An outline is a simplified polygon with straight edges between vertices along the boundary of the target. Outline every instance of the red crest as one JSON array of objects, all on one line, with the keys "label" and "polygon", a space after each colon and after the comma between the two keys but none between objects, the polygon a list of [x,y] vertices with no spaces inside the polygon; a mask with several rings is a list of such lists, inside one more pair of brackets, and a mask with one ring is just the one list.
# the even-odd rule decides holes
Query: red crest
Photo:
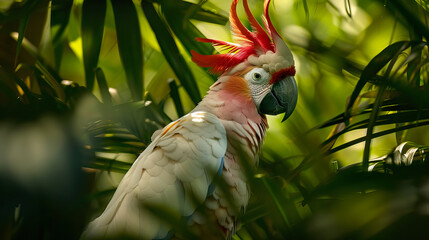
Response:
[{"label": "red crest", "polygon": [[212,43],[213,46],[218,46],[227,51],[227,53],[211,55],[205,55],[199,54],[192,50],[192,61],[202,67],[208,67],[211,73],[220,74],[228,70],[244,61],[251,55],[261,55],[269,51],[276,52],[276,47],[273,39],[276,37],[280,38],[270,19],[268,9],[271,0],[265,0],[264,5],[264,23],[267,33],[257,21],[251,12],[248,6],[247,0],[243,0],[243,6],[247,17],[252,27],[252,31],[249,31],[240,21],[237,15],[236,8],[239,0],[233,0],[231,7],[230,14],[231,31],[238,43],[233,43],[212,39],[197,38],[198,41]]}]

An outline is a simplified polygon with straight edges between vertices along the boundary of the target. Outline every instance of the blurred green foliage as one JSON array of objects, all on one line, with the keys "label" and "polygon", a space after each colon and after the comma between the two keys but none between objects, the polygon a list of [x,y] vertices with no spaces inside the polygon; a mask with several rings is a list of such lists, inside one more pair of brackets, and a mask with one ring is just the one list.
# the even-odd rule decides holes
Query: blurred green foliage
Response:
[{"label": "blurred green foliage", "polygon": [[[227,19],[231,0],[135,0],[8,0],[0,2],[0,190],[0,239],[77,239],[88,221],[103,211],[120,179],[151,139],[152,133],[191,110],[216,79],[190,61],[190,49],[206,55],[215,51],[210,45],[193,41],[197,36],[231,41]],[[419,0],[302,0],[288,1],[274,0],[271,14],[276,27],[286,40],[295,56],[299,89],[298,105],[293,115],[282,125],[280,117],[269,117],[269,128],[257,170],[245,165],[253,194],[245,214],[241,216],[239,229],[233,239],[419,239],[428,235],[429,213],[429,168],[426,160],[429,143],[428,4]],[[262,15],[263,0],[248,0],[255,17]],[[167,214],[162,208],[153,208],[161,217]],[[171,220],[172,225],[182,229],[183,223]],[[239,16],[245,20],[244,11],[239,7]],[[183,229],[184,236],[196,237]]]}]

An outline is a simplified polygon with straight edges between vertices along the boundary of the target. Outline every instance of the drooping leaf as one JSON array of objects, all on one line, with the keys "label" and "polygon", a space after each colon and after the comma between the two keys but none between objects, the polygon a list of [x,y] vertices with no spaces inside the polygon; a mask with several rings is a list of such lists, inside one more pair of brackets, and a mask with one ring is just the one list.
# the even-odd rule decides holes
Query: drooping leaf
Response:
[{"label": "drooping leaf", "polygon": [[66,38],[66,30],[68,23],[72,6],[73,4],[73,0],[52,0],[51,7],[51,23],[50,21],[52,40],[52,44],[54,49],[55,67],[56,70],[59,71],[64,46]]},{"label": "drooping leaf", "polygon": [[114,120],[121,123],[123,127],[127,128],[131,133],[139,138],[141,142],[147,144],[151,142],[151,137],[154,132],[159,129],[165,126],[172,119],[167,119],[164,113],[160,112],[157,105],[151,100],[149,95],[145,101],[140,101],[122,104],[114,106],[111,112],[112,116],[109,116]]},{"label": "drooping leaf", "polygon": [[205,22],[217,24],[224,25],[228,22],[228,17],[222,15],[212,11],[205,9],[201,8],[200,10],[195,13],[192,17],[192,19],[193,19]]},{"label": "drooping leaf", "polygon": [[[379,109],[382,105],[384,92],[387,87],[387,83],[385,80],[379,87],[375,101],[370,116],[368,124],[367,131],[365,138],[365,144],[363,153],[362,166],[364,171],[367,171],[369,165],[369,161],[371,146],[372,139],[375,123],[377,119],[379,113]],[[404,49],[403,46],[392,58],[389,65],[386,70],[384,74],[384,79],[388,79],[391,71],[399,55],[399,53],[409,47],[407,45]]]},{"label": "drooping leaf", "polygon": [[[38,70],[44,76],[37,79],[40,81],[44,81],[48,85],[55,91],[56,95],[61,101],[65,101],[65,96],[64,91],[60,85],[60,83],[62,80],[58,73],[49,66],[39,54],[36,50],[35,46],[25,39],[23,39],[21,47],[25,49],[27,53],[28,53],[33,57],[35,62],[33,66],[29,66],[30,68],[34,68]],[[18,37],[14,35],[11,36],[17,40]],[[28,67],[25,64],[24,67]]]},{"label": "drooping leaf", "polygon": [[[400,124],[407,123],[405,122],[410,122],[416,119],[423,120],[429,120],[429,110],[425,109],[426,110],[418,110],[402,111],[397,113],[393,113],[381,115],[379,115],[374,124],[377,126],[395,124],[399,123]],[[363,120],[349,125],[339,132],[331,136],[331,137],[324,141],[323,145],[327,144],[331,141],[348,132],[358,129],[362,129],[367,128],[369,123],[369,119],[365,119]],[[391,108],[393,112],[396,111],[395,108]]]},{"label": "drooping leaf", "polygon": [[28,88],[27,86],[17,75],[13,74],[2,67],[0,65],[0,76],[4,77],[2,78],[7,78],[13,81],[15,85],[16,91],[18,95],[20,91],[17,90],[19,87],[23,94],[21,95],[23,96],[16,96],[14,97],[20,98],[25,101],[32,101],[36,98],[34,96]]},{"label": "drooping leaf", "polygon": [[415,0],[415,2],[421,6],[425,11],[429,12],[429,2],[425,0]]},{"label": "drooping leaf", "polygon": [[387,9],[391,11],[395,16],[398,16],[398,19],[407,27],[411,26],[417,30],[419,34],[423,36],[427,39],[429,38],[429,30],[425,21],[420,18],[420,11],[424,12],[425,8],[421,5],[417,4],[416,1],[400,0],[393,0],[386,2]]},{"label": "drooping leaf", "polygon": [[201,96],[199,91],[194,77],[190,69],[185,60],[181,54],[170,31],[164,21],[159,15],[155,9],[152,3],[151,3],[142,0],[141,4],[145,15],[156,37],[162,51],[170,65],[173,70],[184,88],[194,103],[195,104],[201,101]]},{"label": "drooping leaf", "polygon": [[349,118],[350,116],[351,109],[355,102],[359,94],[367,82],[375,78],[376,78],[377,74],[393,57],[401,52],[410,46],[410,41],[401,41],[403,42],[398,42],[391,45],[387,47],[372,59],[365,68],[362,73],[359,80],[356,85],[353,91],[348,104],[346,114],[346,118]]},{"label": "drooping leaf", "polygon": [[84,167],[112,172],[116,172],[125,174],[129,169],[131,166],[131,164],[126,162],[118,161],[118,160],[101,157],[97,157],[92,161],[84,162],[83,165]]},{"label": "drooping leaf", "polygon": [[383,98],[383,94],[386,88],[386,85],[383,85],[379,87],[376,99],[370,117],[368,124],[366,135],[365,143],[362,162],[363,169],[368,169],[369,161],[371,146],[372,139],[375,123],[379,113],[379,109],[382,104]]},{"label": "drooping leaf", "polygon": [[[408,63],[406,71],[407,75],[407,79],[410,85],[417,87],[420,85],[420,68],[422,51],[425,45],[421,43],[422,41],[422,37],[412,26],[410,29],[410,38],[412,42],[411,45],[411,52],[407,59],[409,61],[403,61]],[[395,133],[397,142],[398,144],[404,141],[407,135],[408,131],[400,131]],[[406,123],[397,123],[397,127],[399,127],[408,124]]]},{"label": "drooping leaf", "polygon": [[29,15],[27,15],[22,19],[20,20],[19,29],[18,35],[16,52],[15,59],[15,68],[17,65],[17,63],[19,55],[21,50],[21,46],[23,41],[26,29],[29,18]]},{"label": "drooping leaf", "polygon": [[309,19],[309,11],[308,4],[307,0],[303,0],[303,4],[304,10],[306,17],[307,22]]},{"label": "drooping leaf", "polygon": [[25,1],[20,7],[9,9],[8,11],[4,12],[0,12],[0,25],[4,24],[5,22],[12,21],[19,19],[23,19],[30,15],[37,7],[40,3],[46,3],[49,1],[47,0],[34,0],[32,1]]},{"label": "drooping leaf", "polygon": [[[428,108],[421,108],[415,105],[414,102],[407,98],[408,96],[402,92],[400,96],[398,92],[390,91],[395,97],[390,98],[383,101],[383,106],[381,106],[381,110],[386,112],[390,111],[399,112],[397,113],[389,113],[388,118],[392,121],[388,124],[393,124],[397,122],[402,123],[409,121],[411,121],[417,117],[414,112],[426,111]],[[322,124],[310,130],[310,131],[314,131],[316,129],[329,127],[337,124],[344,123],[346,120],[345,113],[341,113]],[[353,113],[352,117],[357,116],[361,116],[370,113],[372,108],[373,108],[373,104],[368,104],[365,108],[358,112]],[[413,94],[418,96],[420,95],[424,95],[424,92],[418,91],[414,89]],[[346,127],[352,129],[354,124],[355,125],[359,123],[353,123]],[[383,120],[383,116],[379,116],[378,120]],[[400,119],[397,119],[396,115],[401,116]],[[397,85],[389,84],[389,85],[393,87]],[[401,87],[397,86],[398,90],[400,88],[403,90]],[[367,119],[362,121],[363,122],[367,121]],[[387,91],[384,93],[387,94]]]},{"label": "drooping leaf", "polygon": [[134,3],[130,0],[111,0],[114,13],[117,37],[119,51],[122,63],[127,77],[127,81],[133,100],[137,101],[142,99],[143,93],[143,59],[142,40],[140,30],[139,21]]},{"label": "drooping leaf", "polygon": [[[183,8],[188,5],[186,4],[184,5],[182,1],[173,0],[173,1],[166,3],[162,5],[162,10],[167,22],[174,33],[183,45],[190,55],[191,49],[201,54],[208,55],[212,54],[214,50],[210,44],[198,42],[197,43],[196,38],[206,38],[188,19],[188,17],[184,17],[184,14],[190,14],[194,14],[195,10],[189,13],[185,13],[187,8]],[[210,75],[214,82],[216,80],[216,76]],[[199,9],[200,5],[196,5],[192,8]],[[183,13],[183,14],[176,14],[178,10]]]},{"label": "drooping leaf", "polygon": [[222,11],[219,8],[209,9],[202,7],[208,0],[200,0],[198,4],[187,1],[179,0],[160,0],[160,5],[164,8],[176,9],[175,14],[171,15],[164,15],[167,17],[172,17],[184,20],[193,19],[205,22],[216,24],[224,25],[229,21],[228,17],[223,15],[218,12]]},{"label": "drooping leaf", "polygon": [[105,17],[106,13],[106,0],[84,0],[82,8],[82,19],[81,28],[82,40],[83,60],[84,64],[86,85],[88,89],[92,90],[94,85],[95,70],[97,66],[100,52],[103,35]]},{"label": "drooping leaf", "polygon": [[[414,123],[403,126],[401,126],[386,130],[378,132],[373,134],[372,138],[375,138],[383,136],[394,133],[400,131],[406,130],[408,129],[421,127],[429,125],[429,121],[422,121],[418,123]],[[329,151],[329,154],[331,154],[349,147],[362,142],[366,139],[365,137],[361,137],[347,142],[334,148]]]},{"label": "drooping leaf", "polygon": [[103,103],[110,105],[112,104],[112,100],[111,96],[109,92],[109,88],[106,80],[105,75],[101,68],[97,68],[95,72],[98,84],[100,90],[101,98],[102,96]]},{"label": "drooping leaf", "polygon": [[12,74],[8,73],[8,71],[1,66],[0,67],[0,96],[2,100],[2,102],[0,102],[0,107],[12,106],[13,105],[18,104],[20,99],[16,96],[19,96],[19,92],[16,87],[16,84],[15,79]]},{"label": "drooping leaf", "polygon": [[[416,107],[412,102],[406,102],[402,96],[398,98],[384,100],[379,110],[384,113],[379,115],[373,124],[376,126],[396,124],[396,129],[407,129],[409,128],[404,128],[404,124],[415,121],[417,119],[420,121],[424,121],[429,120],[429,110],[427,107],[419,106]],[[369,127],[369,120],[370,119],[366,118],[360,121],[353,122],[343,128],[339,131],[329,136],[322,144],[323,148],[328,145],[335,140],[340,136],[346,133],[359,129],[364,129]],[[331,126],[335,124],[343,124],[346,120],[343,113],[326,122],[327,125],[321,125],[324,127]],[[357,115],[362,115],[371,113],[375,104],[372,104],[367,107],[368,108]],[[417,127],[418,125],[413,126]]]},{"label": "drooping leaf", "polygon": [[184,115],[184,112],[178,89],[178,87],[174,79],[169,79],[170,95],[173,100],[178,116],[181,117]]}]

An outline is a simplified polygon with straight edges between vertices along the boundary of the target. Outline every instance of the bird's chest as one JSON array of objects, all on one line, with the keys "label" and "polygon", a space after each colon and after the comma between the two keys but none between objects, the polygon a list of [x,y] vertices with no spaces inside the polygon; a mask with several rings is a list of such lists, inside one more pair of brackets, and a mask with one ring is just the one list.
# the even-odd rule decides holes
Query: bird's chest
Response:
[{"label": "bird's chest", "polygon": [[250,189],[247,183],[246,173],[244,165],[254,167],[258,161],[258,155],[265,133],[265,126],[260,126],[257,124],[250,123],[246,125],[228,123],[224,125],[227,133],[228,143],[226,154],[225,154],[221,181],[215,189],[213,193],[206,201],[207,208],[211,211],[214,218],[218,225],[227,233],[235,233],[236,219],[240,213],[244,212],[250,197]]}]

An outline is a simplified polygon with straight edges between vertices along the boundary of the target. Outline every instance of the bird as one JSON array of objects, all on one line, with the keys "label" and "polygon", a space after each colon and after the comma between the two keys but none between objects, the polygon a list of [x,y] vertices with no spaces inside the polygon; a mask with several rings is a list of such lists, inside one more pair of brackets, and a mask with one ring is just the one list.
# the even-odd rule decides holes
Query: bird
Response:
[{"label": "bird", "polygon": [[[210,43],[220,52],[210,55],[204,55],[191,50],[192,61],[201,67],[208,69],[209,73],[220,75],[202,100],[192,111],[154,133],[150,144],[138,157],[121,181],[103,213],[89,224],[83,234],[81,239],[100,239],[124,235],[139,239],[169,239],[174,236],[175,230],[146,207],[152,204],[166,207],[173,216],[177,216],[186,221],[190,227],[197,226],[201,234],[205,233],[206,218],[211,218],[223,238],[230,238],[237,231],[237,216],[246,209],[251,193],[242,160],[255,167],[258,163],[260,151],[268,128],[267,115],[284,114],[282,122],[290,116],[296,107],[298,96],[298,90],[295,78],[295,64],[292,52],[274,27],[269,15],[270,0],[265,0],[262,19],[264,28],[260,25],[249,9],[247,0],[241,1],[251,29],[246,28],[239,19],[237,13],[238,0],[232,0],[229,18],[233,42],[202,38],[196,38],[200,42]],[[226,187],[221,189],[215,181],[219,177],[223,179]],[[209,214],[199,214],[198,210],[202,205]],[[228,195],[222,189],[227,189]]]}]

